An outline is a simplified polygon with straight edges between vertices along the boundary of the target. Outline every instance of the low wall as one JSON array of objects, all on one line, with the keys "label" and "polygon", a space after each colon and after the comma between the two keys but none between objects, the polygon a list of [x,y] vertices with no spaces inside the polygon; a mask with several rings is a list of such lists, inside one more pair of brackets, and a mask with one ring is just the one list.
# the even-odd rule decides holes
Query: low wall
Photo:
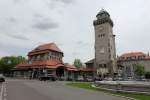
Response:
[{"label": "low wall", "polygon": [[130,82],[126,83],[128,82],[125,82],[121,81],[123,82],[114,81],[110,82],[112,81],[106,82],[108,81],[103,82],[105,81],[99,81],[95,82],[95,84],[96,86],[102,88],[103,89],[119,92],[130,92],[137,93],[141,93],[145,94],[150,95],[150,82],[146,82],[145,84],[144,81],[142,85],[142,82]]}]

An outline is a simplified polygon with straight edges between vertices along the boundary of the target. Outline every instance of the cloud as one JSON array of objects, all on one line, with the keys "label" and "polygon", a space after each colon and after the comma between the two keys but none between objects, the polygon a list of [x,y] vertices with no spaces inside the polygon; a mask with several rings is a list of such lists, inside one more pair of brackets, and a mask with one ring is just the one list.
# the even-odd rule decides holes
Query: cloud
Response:
[{"label": "cloud", "polygon": [[[44,1],[57,2],[61,2],[66,4],[71,3],[74,1],[72,0],[46,0]],[[30,0],[12,0],[15,2],[13,3],[18,3],[22,1],[32,1]],[[42,1],[44,0],[40,0]]]},{"label": "cloud", "polygon": [[68,5],[73,4],[74,0],[45,0],[44,3],[45,1],[45,5],[46,3],[51,10],[56,9],[60,7],[66,7],[66,5]]},{"label": "cloud", "polygon": [[13,0],[14,4],[15,3],[25,2],[23,1],[27,2],[31,0]]},{"label": "cloud", "polygon": [[58,28],[60,26],[56,23],[50,22],[38,22],[34,24],[33,27],[40,30],[46,30]]},{"label": "cloud", "polygon": [[73,2],[73,0],[55,0],[55,1],[59,2],[58,1],[63,3],[68,4]]},{"label": "cloud", "polygon": [[69,4],[73,3],[74,0],[46,0],[53,4],[63,3],[64,4]]},{"label": "cloud", "polygon": [[30,40],[28,38],[22,35],[18,34],[8,34],[6,35],[12,38],[23,40]]},{"label": "cloud", "polygon": [[78,47],[83,48],[84,47],[86,47],[91,44],[87,43],[86,43],[82,41],[77,41],[76,43]]},{"label": "cloud", "polygon": [[[54,29],[59,27],[59,24],[55,22],[49,17],[42,15],[38,13],[35,13],[33,17],[34,17],[34,21],[32,27],[38,29],[39,30],[43,30],[41,31],[45,30]],[[34,24],[34,22],[35,22],[35,23]]]},{"label": "cloud", "polygon": [[7,20],[10,22],[14,23],[17,22],[17,19],[13,17],[9,17]]},{"label": "cloud", "polygon": [[83,41],[78,41],[76,42],[79,46],[79,44],[83,44]]},{"label": "cloud", "polygon": [[81,54],[78,52],[73,52],[72,55],[75,56],[79,56]]},{"label": "cloud", "polygon": [[21,55],[25,56],[29,50],[26,46],[15,45],[10,43],[2,43],[0,42],[1,47],[0,52],[0,57],[4,56],[17,55],[15,56]]}]

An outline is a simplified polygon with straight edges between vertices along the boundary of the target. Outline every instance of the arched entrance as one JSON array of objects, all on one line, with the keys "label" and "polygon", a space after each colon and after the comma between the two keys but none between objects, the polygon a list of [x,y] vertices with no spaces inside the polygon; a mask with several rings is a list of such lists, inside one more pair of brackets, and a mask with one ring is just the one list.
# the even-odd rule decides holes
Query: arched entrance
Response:
[{"label": "arched entrance", "polygon": [[59,80],[60,78],[60,80],[64,79],[64,67],[62,66],[58,67],[56,70],[56,74]]}]

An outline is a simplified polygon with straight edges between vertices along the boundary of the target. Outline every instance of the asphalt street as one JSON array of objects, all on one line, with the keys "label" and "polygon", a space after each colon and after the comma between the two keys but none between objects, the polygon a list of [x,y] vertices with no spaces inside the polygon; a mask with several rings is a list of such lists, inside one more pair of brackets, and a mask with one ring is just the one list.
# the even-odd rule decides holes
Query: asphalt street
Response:
[{"label": "asphalt street", "polygon": [[52,82],[42,82],[35,80],[24,80],[10,79],[3,83],[3,92],[1,86],[2,85],[0,85],[2,96],[1,100],[126,100],[126,99],[119,97],[114,96],[100,92],[93,91],[77,88],[66,86],[64,82],[58,82],[60,81]]}]

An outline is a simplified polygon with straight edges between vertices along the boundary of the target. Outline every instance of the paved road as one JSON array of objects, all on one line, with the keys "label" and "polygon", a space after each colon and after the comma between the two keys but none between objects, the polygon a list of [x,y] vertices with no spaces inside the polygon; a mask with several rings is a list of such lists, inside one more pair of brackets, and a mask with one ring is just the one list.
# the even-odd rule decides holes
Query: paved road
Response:
[{"label": "paved road", "polygon": [[125,100],[124,98],[112,96],[101,92],[97,92],[88,90],[71,87],[66,86],[65,87],[64,82],[42,82],[38,81],[22,80],[7,80],[7,83],[2,84],[4,85],[3,89],[4,89],[3,95],[3,99],[1,100]]}]

